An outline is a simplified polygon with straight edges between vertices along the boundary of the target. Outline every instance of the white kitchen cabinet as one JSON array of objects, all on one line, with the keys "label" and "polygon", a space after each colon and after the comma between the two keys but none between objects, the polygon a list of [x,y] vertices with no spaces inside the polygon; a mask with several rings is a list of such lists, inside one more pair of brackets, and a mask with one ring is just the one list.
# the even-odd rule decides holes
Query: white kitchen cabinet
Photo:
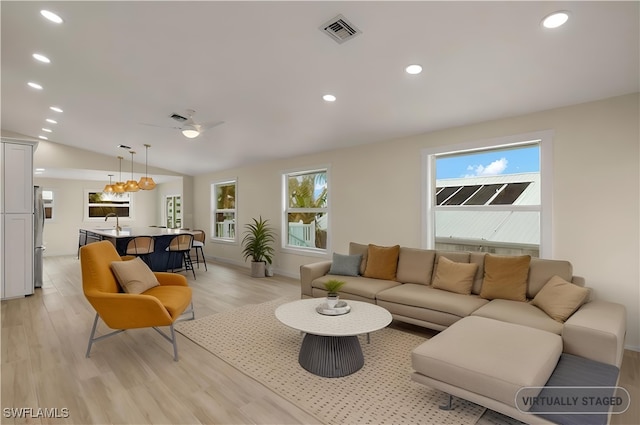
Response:
[{"label": "white kitchen cabinet", "polygon": [[29,144],[9,143],[3,143],[3,171],[2,175],[3,187],[3,211],[5,214],[14,213],[32,213],[34,204],[33,197],[33,145]]},{"label": "white kitchen cabinet", "polygon": [[0,258],[1,298],[6,299],[22,297],[33,293],[34,281],[34,225],[33,212],[34,208],[33,165],[33,153],[37,142],[21,141],[10,141],[2,140],[2,154],[0,160],[2,167],[0,171],[0,231],[1,247]]},{"label": "white kitchen cabinet", "polygon": [[33,277],[34,268],[33,219],[33,214],[4,214],[4,244],[3,248],[4,266],[3,299],[7,299],[26,296],[33,293],[34,280]]}]

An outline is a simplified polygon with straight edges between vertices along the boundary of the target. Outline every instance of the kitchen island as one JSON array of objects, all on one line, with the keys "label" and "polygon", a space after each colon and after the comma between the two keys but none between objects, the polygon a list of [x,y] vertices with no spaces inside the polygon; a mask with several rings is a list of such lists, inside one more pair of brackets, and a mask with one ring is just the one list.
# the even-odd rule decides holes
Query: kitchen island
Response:
[{"label": "kitchen island", "polygon": [[104,240],[108,240],[113,243],[116,249],[121,256],[126,255],[126,248],[128,243],[132,238],[140,236],[154,237],[154,252],[147,257],[148,263],[153,271],[164,271],[182,268],[182,258],[176,255],[171,256],[166,250],[174,236],[182,234],[193,234],[192,232],[182,229],[171,229],[155,227],[123,227],[120,231],[113,227],[79,228],[79,247],[94,242]]}]

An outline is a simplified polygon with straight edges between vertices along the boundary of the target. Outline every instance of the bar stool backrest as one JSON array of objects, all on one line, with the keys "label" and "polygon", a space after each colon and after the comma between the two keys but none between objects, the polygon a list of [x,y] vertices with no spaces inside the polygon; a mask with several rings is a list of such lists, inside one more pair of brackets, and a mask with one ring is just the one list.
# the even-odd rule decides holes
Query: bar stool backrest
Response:
[{"label": "bar stool backrest", "polygon": [[203,230],[195,229],[193,231],[194,241],[196,241],[200,242],[204,245],[206,237],[206,235],[204,231]]},{"label": "bar stool backrest", "polygon": [[140,255],[149,254],[154,252],[154,238],[146,236],[140,236],[132,239],[128,242],[126,250],[126,255]]},{"label": "bar stool backrest", "polygon": [[182,234],[174,237],[171,241],[168,248],[169,251],[190,251],[192,247],[194,237],[190,234]]}]

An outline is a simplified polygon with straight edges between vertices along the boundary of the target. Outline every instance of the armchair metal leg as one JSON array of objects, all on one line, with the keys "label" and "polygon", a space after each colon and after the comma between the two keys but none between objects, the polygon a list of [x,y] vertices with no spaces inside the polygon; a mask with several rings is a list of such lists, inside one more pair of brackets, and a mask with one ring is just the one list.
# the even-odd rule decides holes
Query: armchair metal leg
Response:
[{"label": "armchair metal leg", "polygon": [[94,338],[95,333],[97,326],[99,315],[96,313],[93,324],[91,333],[89,338],[88,347],[86,353],[86,357],[89,358],[91,350],[93,343],[114,335],[120,333],[125,331],[123,330],[116,330],[107,334],[101,336],[96,338]]},{"label": "armchair metal leg", "polygon": [[[179,321],[190,320],[195,320],[195,312],[193,304],[193,302],[191,302],[187,310],[184,311],[181,315],[174,323]],[[189,313],[190,317],[184,317],[182,316],[188,315]]]},{"label": "armchair metal leg", "polygon": [[171,343],[172,343],[174,354],[174,361],[178,361],[177,341],[176,338],[173,324],[169,325],[170,331],[170,336],[169,336],[164,332],[158,328],[157,327],[153,327],[153,329],[157,331],[161,336]]}]

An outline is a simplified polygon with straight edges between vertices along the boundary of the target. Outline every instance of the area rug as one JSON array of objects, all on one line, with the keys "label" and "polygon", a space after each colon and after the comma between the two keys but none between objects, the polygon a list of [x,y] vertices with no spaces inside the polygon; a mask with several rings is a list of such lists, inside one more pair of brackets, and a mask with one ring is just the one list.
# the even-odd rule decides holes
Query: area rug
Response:
[{"label": "area rug", "polygon": [[410,354],[415,347],[424,342],[425,338],[398,330],[386,328],[371,334],[371,341],[368,345],[365,337],[360,337],[365,361],[363,368],[354,374],[339,378],[324,378],[309,373],[298,364],[298,355],[302,339],[301,333],[282,324],[275,317],[274,312],[277,306],[294,300],[283,298],[265,303],[246,306],[230,311],[176,324],[175,329],[186,337],[315,417],[321,422],[328,424],[476,424],[486,408],[454,397],[454,411],[443,411],[437,407],[448,399],[444,393],[413,382],[409,377],[412,372]]}]

